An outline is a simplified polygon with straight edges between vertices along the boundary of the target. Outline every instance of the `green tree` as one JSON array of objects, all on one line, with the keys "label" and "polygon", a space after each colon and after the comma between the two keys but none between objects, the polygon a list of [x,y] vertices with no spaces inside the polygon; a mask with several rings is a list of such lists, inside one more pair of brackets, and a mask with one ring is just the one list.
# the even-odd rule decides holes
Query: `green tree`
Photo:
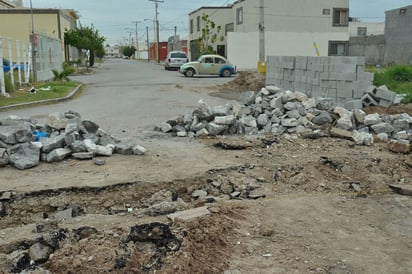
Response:
[{"label": "green tree", "polygon": [[80,26],[80,28],[71,29],[65,32],[64,36],[66,44],[77,48],[90,51],[88,63],[93,67],[94,61],[94,57],[96,52],[100,53],[104,51],[104,41],[107,39],[104,37],[99,35],[99,32],[92,27],[84,27]]},{"label": "green tree", "polygon": [[224,37],[221,33],[222,29],[220,25],[216,25],[216,23],[212,20],[211,20],[207,14],[203,14],[201,19],[202,19],[203,24],[202,33],[200,37],[199,37],[197,41],[197,45],[199,49],[199,53],[202,55],[203,54],[214,54],[216,53],[215,46],[216,42],[220,41],[220,42],[224,41]]},{"label": "green tree", "polygon": [[129,58],[135,54],[136,50],[137,49],[133,46],[126,46],[122,48],[122,51],[123,55],[129,57]]}]

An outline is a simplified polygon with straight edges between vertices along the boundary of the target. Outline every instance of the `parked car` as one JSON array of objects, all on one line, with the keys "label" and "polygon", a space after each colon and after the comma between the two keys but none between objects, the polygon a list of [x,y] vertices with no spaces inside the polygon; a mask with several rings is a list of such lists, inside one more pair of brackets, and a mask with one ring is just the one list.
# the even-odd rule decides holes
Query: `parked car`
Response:
[{"label": "parked car", "polygon": [[229,77],[234,74],[236,74],[236,68],[225,58],[219,55],[212,55],[203,55],[199,57],[197,61],[191,62],[185,64],[180,67],[179,72],[183,74],[187,77],[192,77],[195,75],[218,75],[222,77]]},{"label": "parked car", "polygon": [[174,69],[178,70],[183,64],[189,62],[189,60],[185,52],[181,51],[173,51],[169,52],[165,60],[165,69],[168,70]]},{"label": "parked car", "polygon": [[[10,61],[7,59],[3,58],[3,71],[5,72],[9,72],[10,70]],[[18,69],[18,65],[17,63],[13,63],[12,68],[13,66],[13,70],[17,70]],[[20,64],[19,67],[20,65],[20,70],[23,71],[24,71],[24,64]]]}]

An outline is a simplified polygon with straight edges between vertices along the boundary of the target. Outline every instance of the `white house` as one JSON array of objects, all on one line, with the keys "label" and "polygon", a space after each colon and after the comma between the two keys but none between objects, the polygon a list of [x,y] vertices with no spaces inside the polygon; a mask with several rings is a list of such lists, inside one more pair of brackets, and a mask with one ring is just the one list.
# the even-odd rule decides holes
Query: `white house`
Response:
[{"label": "white house", "polygon": [[[264,0],[264,6],[265,56],[276,56],[280,55],[293,56],[322,56],[347,55],[349,35],[348,27],[349,23],[349,0],[314,0],[310,1],[304,0]],[[240,69],[255,69],[259,56],[259,43],[260,1],[254,0],[239,0],[227,7],[223,7],[225,12],[217,12],[217,8],[209,12],[209,17],[217,23],[222,25],[226,35],[225,43],[221,42],[215,46],[225,47],[226,57]],[[197,16],[205,12],[207,8],[201,8],[196,11]],[[189,18],[192,22],[193,18],[190,13]],[[191,35],[190,40],[194,39],[195,35]],[[231,17],[225,14],[231,13]]]}]

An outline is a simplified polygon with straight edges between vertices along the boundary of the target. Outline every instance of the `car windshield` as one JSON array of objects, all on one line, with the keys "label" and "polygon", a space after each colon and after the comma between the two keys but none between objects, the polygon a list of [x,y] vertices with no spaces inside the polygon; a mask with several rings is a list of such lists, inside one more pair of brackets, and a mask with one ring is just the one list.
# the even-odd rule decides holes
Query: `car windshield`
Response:
[{"label": "car windshield", "polygon": [[172,53],[171,56],[171,58],[187,58],[185,53]]}]

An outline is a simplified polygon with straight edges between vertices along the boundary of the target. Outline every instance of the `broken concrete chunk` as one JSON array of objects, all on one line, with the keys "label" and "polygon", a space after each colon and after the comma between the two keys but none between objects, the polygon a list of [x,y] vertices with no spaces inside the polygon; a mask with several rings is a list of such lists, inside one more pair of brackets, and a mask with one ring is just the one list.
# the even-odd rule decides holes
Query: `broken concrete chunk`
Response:
[{"label": "broken concrete chunk", "polygon": [[47,122],[46,122],[48,126],[54,129],[58,130],[65,129],[66,126],[69,120],[69,119],[65,117],[63,113],[57,112],[53,113],[51,113],[48,115]]},{"label": "broken concrete chunk", "polygon": [[30,143],[22,143],[24,144],[19,144],[9,148],[8,150],[9,158],[9,162],[15,167],[22,170],[27,169],[34,167],[38,165],[40,160],[40,149],[36,146]]},{"label": "broken concrete chunk", "polygon": [[404,195],[412,196],[412,186],[410,185],[402,185],[388,184],[389,188],[390,188],[397,193]]},{"label": "broken concrete chunk", "polygon": [[160,128],[162,132],[166,133],[171,131],[173,127],[168,123],[165,122],[161,124]]},{"label": "broken concrete chunk", "polygon": [[167,215],[167,217],[173,221],[174,221],[177,219],[184,220],[182,221],[187,221],[195,218],[199,218],[210,214],[210,212],[207,207],[208,206],[203,206],[205,207],[200,207],[186,210]]},{"label": "broken concrete chunk", "polygon": [[72,156],[73,158],[81,160],[92,159],[94,155],[93,152],[79,152],[75,153],[72,153]]},{"label": "broken concrete chunk", "polygon": [[399,141],[393,140],[388,144],[388,149],[393,152],[398,153],[409,154],[411,151],[411,145],[409,144],[403,143]]},{"label": "broken concrete chunk", "polygon": [[57,162],[61,161],[70,155],[71,155],[72,151],[70,149],[66,148],[60,148],[56,149],[47,154],[46,158],[46,162],[50,163],[53,162]]}]

